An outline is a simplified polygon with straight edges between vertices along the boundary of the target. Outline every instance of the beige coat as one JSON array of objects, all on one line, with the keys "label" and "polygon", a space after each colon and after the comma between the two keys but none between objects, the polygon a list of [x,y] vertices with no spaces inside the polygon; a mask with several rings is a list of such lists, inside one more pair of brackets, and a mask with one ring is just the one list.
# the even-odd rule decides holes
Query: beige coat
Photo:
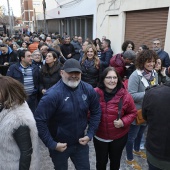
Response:
[{"label": "beige coat", "polygon": [[10,109],[3,109],[0,113],[0,165],[0,170],[19,170],[20,151],[17,144],[13,137],[13,133],[15,129],[18,129],[21,125],[25,125],[29,127],[30,131],[31,138],[33,151],[32,155],[31,162],[30,170],[46,170],[46,169],[50,170],[54,169],[53,166],[51,159],[50,159],[48,150],[39,138],[37,130],[35,121],[33,115],[26,102],[20,106],[16,106]]}]

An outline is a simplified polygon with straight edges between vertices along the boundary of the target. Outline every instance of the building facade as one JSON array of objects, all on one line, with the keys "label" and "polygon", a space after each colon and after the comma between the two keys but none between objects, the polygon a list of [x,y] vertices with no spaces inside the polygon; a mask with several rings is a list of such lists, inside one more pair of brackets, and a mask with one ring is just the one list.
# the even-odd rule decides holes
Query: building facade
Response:
[{"label": "building facade", "polygon": [[[96,0],[67,0],[55,0],[57,1],[46,0],[46,8],[45,12],[47,31],[48,33],[52,33],[59,32],[61,36],[62,34],[63,36],[63,32],[67,32],[67,34],[71,36],[71,37],[75,35],[79,35],[83,37],[83,39],[87,38],[93,39],[96,35]],[[37,19],[39,30],[45,32],[44,29],[44,17],[43,12],[42,14],[37,16]]]},{"label": "building facade", "polygon": [[21,12],[22,20],[24,25],[28,25],[30,28],[32,24],[33,10],[33,5],[32,0],[22,0],[20,1],[21,3]]},{"label": "building facade", "polygon": [[137,0],[97,0],[97,18],[96,23],[97,37],[101,38],[104,35],[111,40],[114,53],[121,53],[121,47],[122,43],[126,40],[130,40],[134,41],[135,45],[135,52],[140,45],[144,44],[148,46],[152,49],[152,40],[155,38],[160,38],[162,41],[162,48],[170,54],[170,11],[169,13],[170,1],[168,0],[160,0],[162,1],[154,0],[141,0],[143,1]]}]

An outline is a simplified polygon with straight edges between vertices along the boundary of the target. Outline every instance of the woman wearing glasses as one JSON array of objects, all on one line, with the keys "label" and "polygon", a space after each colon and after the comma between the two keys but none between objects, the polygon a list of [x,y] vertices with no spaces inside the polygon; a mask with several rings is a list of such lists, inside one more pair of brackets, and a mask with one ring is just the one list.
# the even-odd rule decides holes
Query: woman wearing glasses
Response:
[{"label": "woman wearing glasses", "polygon": [[42,67],[43,63],[43,59],[42,55],[39,50],[35,50],[32,54],[32,64],[37,65],[40,69]]},{"label": "woman wearing glasses", "polygon": [[129,128],[136,116],[136,109],[133,100],[131,96],[124,87],[121,80],[119,75],[118,75],[116,70],[112,67],[107,67],[103,72],[100,79],[99,86],[95,90],[99,95],[100,99],[99,99],[102,111],[102,115],[100,124],[98,129],[94,138],[94,144],[96,155],[96,170],[106,170],[106,167],[109,157],[110,161],[110,170],[119,170],[120,165],[120,161],[123,149],[127,141]]}]

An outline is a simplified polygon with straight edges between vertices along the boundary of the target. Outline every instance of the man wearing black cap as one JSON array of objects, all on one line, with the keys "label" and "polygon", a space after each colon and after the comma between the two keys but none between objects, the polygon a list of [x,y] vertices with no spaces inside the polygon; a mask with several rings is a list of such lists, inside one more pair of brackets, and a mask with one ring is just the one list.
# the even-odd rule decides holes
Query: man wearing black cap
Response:
[{"label": "man wearing black cap", "polygon": [[[35,117],[40,137],[47,147],[49,148],[51,157],[56,170],[68,170],[68,158],[70,157],[74,164],[77,170],[90,170],[89,159],[89,149],[87,143],[91,140],[94,135],[100,121],[101,112],[99,103],[97,95],[92,86],[82,81],[81,80],[81,67],[78,61],[74,59],[68,59],[65,63],[61,71],[61,75],[62,79],[58,83],[48,90],[41,100],[39,104],[35,113]],[[89,121],[87,117],[88,111],[90,111],[90,116]],[[87,131],[86,132],[87,123],[89,122]]]}]

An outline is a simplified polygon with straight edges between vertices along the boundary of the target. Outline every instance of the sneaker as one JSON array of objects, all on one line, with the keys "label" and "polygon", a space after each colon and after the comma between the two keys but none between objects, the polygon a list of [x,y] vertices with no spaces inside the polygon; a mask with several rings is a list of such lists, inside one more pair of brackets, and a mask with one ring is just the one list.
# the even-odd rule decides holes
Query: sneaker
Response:
[{"label": "sneaker", "polygon": [[134,151],[136,150],[133,151],[134,155],[140,156],[141,158],[146,159],[147,158],[146,155],[143,151]]},{"label": "sneaker", "polygon": [[144,150],[145,148],[144,144],[141,144],[140,146],[140,150]]},{"label": "sneaker", "polygon": [[134,170],[142,170],[141,166],[134,160],[131,161],[127,160],[126,159],[126,163],[131,166]]}]

